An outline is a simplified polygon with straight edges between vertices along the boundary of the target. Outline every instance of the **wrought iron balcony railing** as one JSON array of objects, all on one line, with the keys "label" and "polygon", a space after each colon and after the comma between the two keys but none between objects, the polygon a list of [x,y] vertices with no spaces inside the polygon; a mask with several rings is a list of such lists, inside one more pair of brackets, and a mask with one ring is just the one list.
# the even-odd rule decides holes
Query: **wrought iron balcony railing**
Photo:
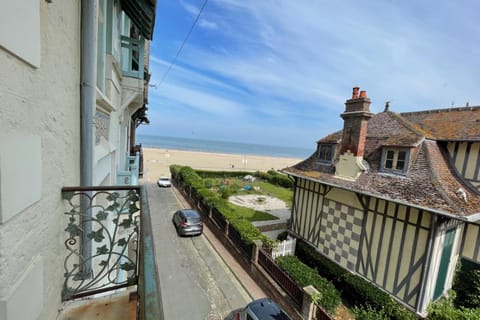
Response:
[{"label": "wrought iron balcony railing", "polygon": [[63,301],[88,296],[96,296],[100,294],[124,288],[131,289],[136,289],[138,301],[137,308],[137,319],[163,319],[158,278],[149,209],[145,191],[143,186],[110,186],[106,187],[66,187],[62,189],[62,195],[67,207],[65,212],[66,224],[65,256],[64,269],[64,283],[62,297]]}]

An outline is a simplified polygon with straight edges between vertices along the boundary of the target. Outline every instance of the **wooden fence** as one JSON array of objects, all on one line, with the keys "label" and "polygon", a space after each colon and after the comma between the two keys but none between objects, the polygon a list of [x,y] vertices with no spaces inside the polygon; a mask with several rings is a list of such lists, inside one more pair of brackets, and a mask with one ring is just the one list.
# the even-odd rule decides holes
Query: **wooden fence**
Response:
[{"label": "wooden fence", "polygon": [[259,249],[258,256],[258,262],[270,275],[289,295],[297,304],[298,306],[302,306],[303,292],[302,288],[297,285],[274,261],[265,251]]},{"label": "wooden fence", "polygon": [[274,260],[278,257],[280,256],[291,255],[295,255],[296,240],[297,239],[293,238],[292,239],[288,239],[278,243],[277,247],[272,249],[272,251],[271,255]]}]

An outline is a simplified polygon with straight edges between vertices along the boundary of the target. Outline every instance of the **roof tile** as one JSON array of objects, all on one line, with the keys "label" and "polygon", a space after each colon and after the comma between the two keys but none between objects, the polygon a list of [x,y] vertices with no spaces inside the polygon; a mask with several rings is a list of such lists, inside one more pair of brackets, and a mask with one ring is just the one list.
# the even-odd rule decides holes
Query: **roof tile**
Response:
[{"label": "roof tile", "polygon": [[[456,175],[441,147],[432,137],[442,140],[480,140],[480,107],[448,109],[450,111],[417,112],[398,114],[388,111],[376,114],[368,121],[368,126],[365,149],[365,160],[369,163],[370,169],[353,182],[339,178],[334,175],[335,167],[338,157],[330,165],[319,161],[315,152],[305,160],[292,167],[283,170],[293,175],[315,180],[354,191],[368,194],[436,211],[447,215],[466,216],[480,212],[480,195],[468,189]],[[410,164],[408,172],[405,176],[386,173],[379,171],[382,146],[410,148]],[[317,143],[341,143],[341,130],[320,139]],[[467,203],[457,194],[458,189],[463,189],[467,196]]]}]

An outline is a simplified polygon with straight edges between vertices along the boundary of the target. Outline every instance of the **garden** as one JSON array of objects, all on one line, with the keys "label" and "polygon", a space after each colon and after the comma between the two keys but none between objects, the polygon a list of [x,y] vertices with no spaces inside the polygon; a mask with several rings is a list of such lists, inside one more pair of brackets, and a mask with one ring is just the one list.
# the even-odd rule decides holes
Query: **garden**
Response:
[{"label": "garden", "polygon": [[[261,240],[265,250],[274,246],[277,241],[267,238],[251,222],[278,219],[275,215],[270,214],[267,210],[258,210],[271,199],[280,199],[287,208],[291,208],[293,196],[293,182],[289,177],[275,171],[263,172],[224,172],[196,171],[189,167],[174,166],[170,167],[173,179],[189,186],[201,197],[204,203],[217,209],[237,230],[244,241],[251,242]],[[417,319],[416,315],[395,300],[388,294],[361,278],[352,274],[321,255],[313,248],[300,240],[297,244],[296,256],[277,258],[275,262],[300,286],[313,285],[319,292],[314,301],[338,320],[355,319],[360,320]],[[465,263],[459,266],[454,287],[448,298],[441,298],[430,306],[428,320],[480,320],[480,270]],[[248,195],[251,202],[249,206],[230,200]]]}]

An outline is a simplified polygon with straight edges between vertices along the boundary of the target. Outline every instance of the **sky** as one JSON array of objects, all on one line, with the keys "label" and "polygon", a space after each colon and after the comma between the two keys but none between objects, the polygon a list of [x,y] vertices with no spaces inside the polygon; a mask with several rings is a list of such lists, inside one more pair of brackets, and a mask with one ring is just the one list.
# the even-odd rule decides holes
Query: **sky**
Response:
[{"label": "sky", "polygon": [[[383,112],[386,100],[390,101],[390,110],[396,112],[416,111],[442,108],[480,105],[480,0],[442,1],[385,1],[262,0],[158,0],[156,22],[150,54],[151,86],[149,90],[148,116],[150,124],[139,128],[137,133],[142,134],[308,148],[314,148],[317,140],[344,127],[340,115],[345,109],[345,101],[350,98],[355,85],[366,91],[372,102],[370,109],[373,113]],[[202,15],[196,19],[203,5]]]}]

